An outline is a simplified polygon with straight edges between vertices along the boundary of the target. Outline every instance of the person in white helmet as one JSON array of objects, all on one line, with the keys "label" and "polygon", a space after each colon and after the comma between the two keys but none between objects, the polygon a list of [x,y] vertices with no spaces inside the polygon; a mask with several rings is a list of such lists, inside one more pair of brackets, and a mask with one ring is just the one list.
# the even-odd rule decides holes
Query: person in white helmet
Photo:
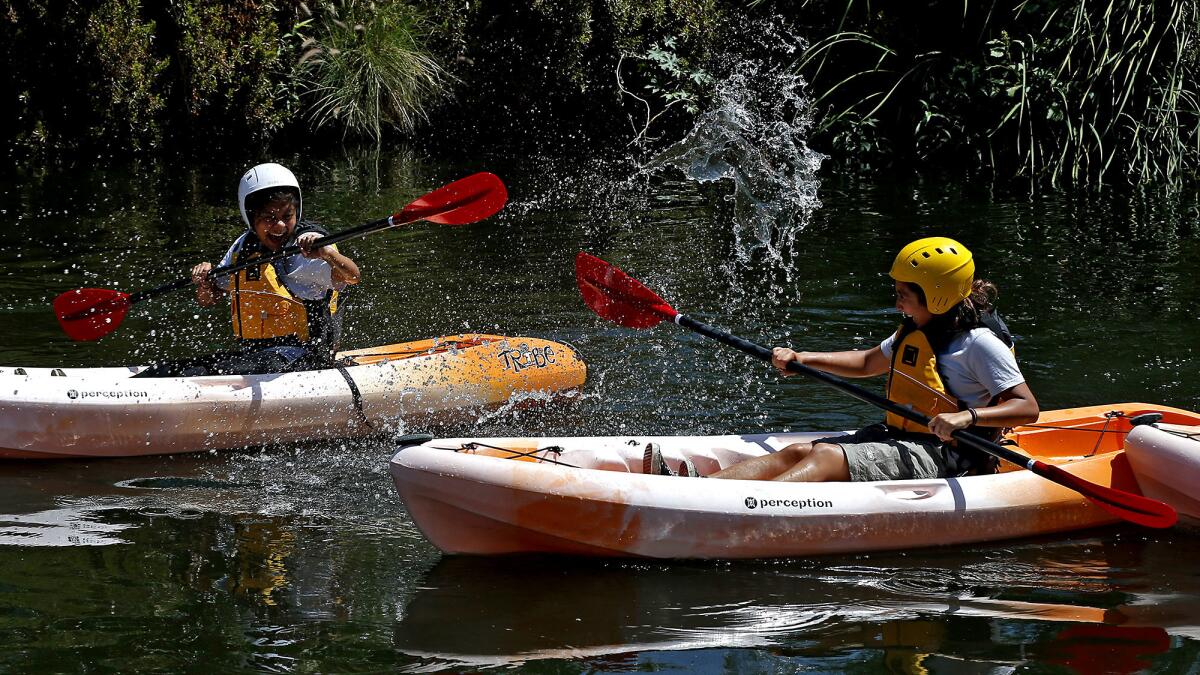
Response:
[{"label": "person in white helmet", "polygon": [[299,362],[317,364],[328,362],[339,347],[343,312],[338,294],[348,286],[359,283],[361,276],[357,264],[332,245],[314,247],[314,242],[329,233],[313,223],[302,220],[302,192],[293,172],[276,163],[263,163],[252,168],[240,178],[238,193],[239,205],[247,230],[234,241],[219,265],[224,266],[267,255],[296,244],[302,253],[244,269],[236,274],[212,279],[208,275],[214,265],[206,261],[194,266],[191,273],[198,303],[205,307],[215,304],[219,296],[230,295],[233,330],[245,347],[240,358],[228,359],[214,371],[230,375],[251,372],[274,372]]}]

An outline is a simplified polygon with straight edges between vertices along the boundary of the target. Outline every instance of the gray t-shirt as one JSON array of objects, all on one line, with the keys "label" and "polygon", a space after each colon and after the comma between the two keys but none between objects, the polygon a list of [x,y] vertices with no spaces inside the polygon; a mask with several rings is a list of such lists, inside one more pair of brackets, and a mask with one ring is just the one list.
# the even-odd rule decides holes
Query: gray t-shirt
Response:
[{"label": "gray t-shirt", "polygon": [[[981,327],[960,334],[951,341],[945,353],[937,353],[938,370],[951,396],[962,400],[970,407],[985,407],[994,396],[1025,381],[1011,350],[989,328]],[[894,333],[880,344],[881,351],[890,361],[895,340]]]}]

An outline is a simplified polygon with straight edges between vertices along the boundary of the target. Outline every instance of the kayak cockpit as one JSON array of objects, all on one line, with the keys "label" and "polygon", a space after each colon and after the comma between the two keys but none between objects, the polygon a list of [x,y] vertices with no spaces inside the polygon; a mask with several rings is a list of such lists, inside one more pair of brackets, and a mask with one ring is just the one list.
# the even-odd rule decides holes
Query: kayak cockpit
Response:
[{"label": "kayak cockpit", "polygon": [[[1146,414],[1160,415],[1164,424],[1200,425],[1200,414],[1169,407],[1134,403],[1048,411],[1043,412],[1037,423],[1015,428],[1005,438],[1006,442],[1015,443],[1014,449],[1049,464],[1064,464],[1099,455],[1123,451],[1127,436],[1134,427],[1133,421]],[[1013,465],[1001,466],[1001,471],[1020,470]]]},{"label": "kayak cockpit", "polygon": [[[668,466],[676,466],[686,458],[692,462],[702,477],[750,458],[779,450],[791,444],[829,437],[837,432],[810,432],[805,433],[754,434],[712,437],[676,437],[517,438],[499,439],[443,439],[428,443],[427,447],[483,456],[585,469],[642,474],[643,451],[647,442],[658,442]],[[1005,436],[1003,443],[1013,450],[1048,464],[1064,466],[1120,452],[1137,416],[1149,413],[1160,414],[1164,424],[1200,425],[1200,415],[1175,408],[1133,403],[1049,411],[1045,412],[1036,424],[1018,427]],[[999,472],[1023,471],[1023,467],[1002,461]]]}]

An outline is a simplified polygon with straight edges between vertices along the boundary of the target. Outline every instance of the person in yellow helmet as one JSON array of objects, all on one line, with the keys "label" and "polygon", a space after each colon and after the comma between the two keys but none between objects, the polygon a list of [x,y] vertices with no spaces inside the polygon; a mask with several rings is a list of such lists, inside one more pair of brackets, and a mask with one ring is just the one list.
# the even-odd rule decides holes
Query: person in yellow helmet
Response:
[{"label": "person in yellow helmet", "polygon": [[[833,352],[799,352],[780,346],[773,350],[773,364],[787,376],[786,364],[792,361],[842,377],[867,377],[887,374],[888,400],[915,408],[932,419],[926,428],[889,413],[884,423],[869,426],[850,435],[825,438],[809,443],[794,444],[775,453],[748,460],[713,474],[712,478],[796,481],[869,481],[947,477],[996,471],[996,462],[988,455],[949,442],[953,431],[970,428],[976,434],[995,439],[1008,427],[1036,422],[1039,407],[1015,360],[1010,333],[993,309],[997,288],[988,281],[976,279],[973,256],[963,244],[944,237],[928,237],[911,243],[897,254],[890,272],[895,284],[896,308],[905,316],[898,331],[869,350]],[[647,448],[646,462],[649,473],[676,473],[665,466],[653,448]],[[690,474],[690,466],[680,470]]]}]

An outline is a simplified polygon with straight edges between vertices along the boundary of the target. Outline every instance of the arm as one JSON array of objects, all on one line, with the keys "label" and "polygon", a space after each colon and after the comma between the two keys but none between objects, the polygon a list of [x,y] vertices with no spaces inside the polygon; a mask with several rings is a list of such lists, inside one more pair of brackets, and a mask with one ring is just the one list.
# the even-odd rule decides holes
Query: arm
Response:
[{"label": "arm", "polygon": [[[1040,408],[1034,396],[1026,383],[1021,383],[1002,392],[996,405],[975,409],[978,420],[976,424],[986,427],[1012,427],[1036,422],[1039,416]],[[933,418],[929,425],[930,430],[943,440],[949,440],[954,430],[967,428],[972,425],[972,416],[969,410],[950,413],[942,413]]]},{"label": "arm", "polygon": [[993,406],[977,409],[978,424],[982,426],[995,427],[1013,427],[1036,422],[1040,413],[1040,408],[1034,396],[1026,383],[1022,383],[1003,392],[999,396],[999,402]]},{"label": "arm", "polygon": [[300,247],[304,257],[311,259],[320,259],[326,262],[331,267],[331,278],[333,283],[339,285],[357,285],[362,277],[357,265],[353,260],[339,252],[335,245],[324,246],[317,250],[312,249],[312,244],[322,236],[315,232],[306,232],[297,239],[297,243]]},{"label": "arm", "polygon": [[859,378],[879,375],[888,372],[889,362],[879,346],[868,350],[863,350],[836,352],[796,352],[788,348],[778,347],[773,350],[772,364],[786,375],[796,374],[786,370],[786,363],[792,361],[819,370],[843,377]]},{"label": "arm", "polygon": [[330,251],[319,256],[331,266],[331,276],[333,283],[338,284],[354,285],[360,282],[361,274],[357,265],[353,260],[337,251],[334,246],[326,246],[321,250]]},{"label": "arm", "polygon": [[196,287],[195,295],[197,303],[204,308],[214,305],[218,297],[222,296],[226,293],[213,282],[208,276],[213,266],[208,262],[203,262],[196,265],[191,271],[192,282]]}]

